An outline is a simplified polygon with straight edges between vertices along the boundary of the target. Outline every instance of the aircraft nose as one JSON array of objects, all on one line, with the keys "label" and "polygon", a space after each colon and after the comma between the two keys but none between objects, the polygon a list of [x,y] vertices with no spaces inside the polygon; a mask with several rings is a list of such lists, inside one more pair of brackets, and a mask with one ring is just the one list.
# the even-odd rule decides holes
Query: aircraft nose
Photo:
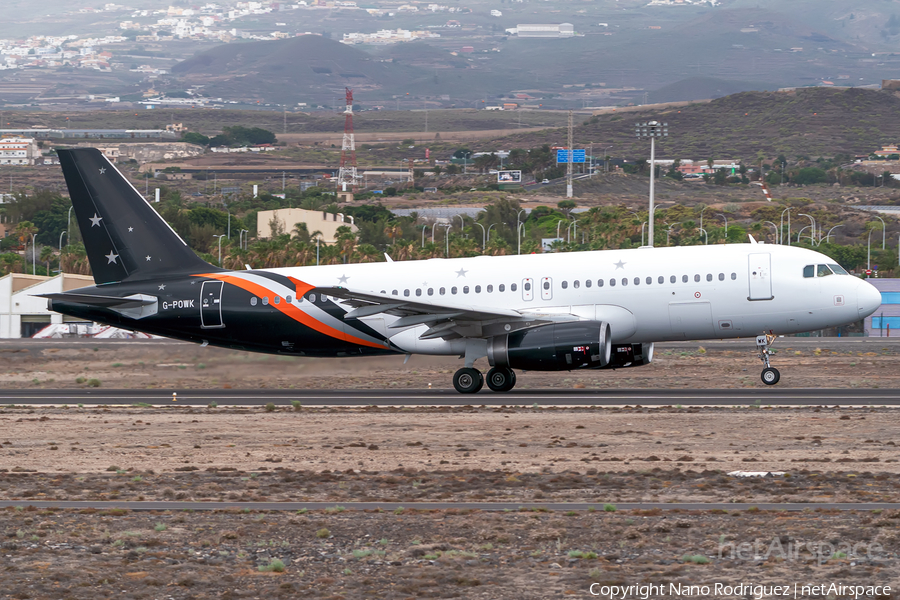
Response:
[{"label": "aircraft nose", "polygon": [[864,318],[875,312],[882,305],[882,296],[878,289],[866,281],[861,281],[857,291],[858,299],[858,309],[860,318]]}]

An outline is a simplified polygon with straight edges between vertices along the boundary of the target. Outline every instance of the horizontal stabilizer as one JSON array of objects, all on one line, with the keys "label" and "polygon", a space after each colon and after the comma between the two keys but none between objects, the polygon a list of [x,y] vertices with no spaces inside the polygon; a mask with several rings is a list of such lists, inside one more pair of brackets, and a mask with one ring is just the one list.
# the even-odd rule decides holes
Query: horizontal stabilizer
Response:
[{"label": "horizontal stabilizer", "polygon": [[66,293],[53,293],[51,294],[41,294],[36,296],[46,298],[52,301],[56,301],[74,303],[104,308],[115,308],[119,309],[130,308],[136,308],[151,305],[157,302],[157,298],[141,294],[137,294],[126,297],[103,296],[86,294]]}]

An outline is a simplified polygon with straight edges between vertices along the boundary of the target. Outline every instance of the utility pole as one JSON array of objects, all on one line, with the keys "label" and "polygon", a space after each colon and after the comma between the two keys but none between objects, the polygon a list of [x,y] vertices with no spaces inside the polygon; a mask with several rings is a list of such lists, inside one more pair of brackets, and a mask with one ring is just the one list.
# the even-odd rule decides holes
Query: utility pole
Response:
[{"label": "utility pole", "polygon": [[568,138],[567,183],[567,198],[573,198],[573,186],[572,182],[573,172],[573,159],[574,155],[573,140],[573,112],[571,109],[568,113]]}]

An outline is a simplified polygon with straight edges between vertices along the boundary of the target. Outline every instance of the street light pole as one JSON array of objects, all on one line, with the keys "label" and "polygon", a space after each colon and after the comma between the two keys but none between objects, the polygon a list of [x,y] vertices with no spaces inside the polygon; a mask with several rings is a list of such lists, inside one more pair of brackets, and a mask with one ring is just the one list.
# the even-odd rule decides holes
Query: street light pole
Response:
[{"label": "street light pole", "polygon": [[73,205],[68,209],[67,224],[67,238],[69,241],[70,244],[71,242],[71,233],[70,235],[71,227],[71,213],[74,207],[74,205]]},{"label": "street light pole", "polygon": [[[517,239],[519,238],[520,216],[522,212],[526,212],[526,209],[522,209],[517,212]],[[521,244],[519,242],[517,254],[520,254],[520,248]],[[524,225],[524,223],[521,224]]]},{"label": "street light pole", "polygon": [[486,240],[487,242],[486,235],[486,231],[483,225],[479,223],[476,222],[475,225],[477,225],[482,228],[483,232],[483,236],[482,253],[484,253],[486,246]]},{"label": "street light pole", "polygon": [[218,248],[219,260],[219,264],[220,268],[222,266],[222,262],[221,245],[222,237],[225,237],[225,235],[215,235],[212,237],[217,237],[218,239]]},{"label": "street light pole", "polygon": [[449,236],[450,230],[452,227],[452,220],[451,223],[443,226],[446,227],[445,235],[446,247],[447,258],[449,258]]},{"label": "street light pole", "polygon": [[884,220],[880,217],[876,215],[872,215],[880,221],[881,221],[883,230],[883,240],[882,249],[885,250],[886,246],[885,239],[886,241],[886,228]]},{"label": "street light pole", "polygon": [[524,230],[524,223],[522,223],[517,226],[517,254],[521,254],[521,236],[520,232]]},{"label": "street light pole", "polygon": [[63,231],[60,233],[59,244],[60,255],[59,264],[60,262],[59,267],[60,273],[62,273],[62,264],[61,266],[62,258],[62,237],[63,235],[67,235],[67,231]]},{"label": "street light pole", "polygon": [[775,235],[775,245],[779,244],[779,236],[778,227],[777,225],[770,221],[764,221],[764,224],[768,224],[772,226],[773,226],[774,231]]},{"label": "street light pole", "polygon": [[727,243],[728,230],[727,223],[727,216],[723,214],[719,213],[718,216],[722,216],[724,220],[725,224],[725,243]]},{"label": "street light pole", "polygon": [[843,224],[839,224],[837,225],[836,225],[829,230],[828,233],[826,237],[826,244],[829,243],[830,237],[831,232],[835,229],[839,227],[844,226]]},{"label": "street light pole", "polygon": [[871,270],[871,235],[874,230],[870,229],[868,237],[867,246],[867,270]]},{"label": "street light pole", "polygon": [[642,223],[642,240],[641,247],[645,247],[645,236],[644,238],[645,232],[645,228],[647,224],[647,221],[643,222]]},{"label": "street light pole", "polygon": [[701,209],[700,218],[700,226],[699,226],[702,231],[703,228],[703,213],[708,207],[709,206],[705,206]]},{"label": "street light pole", "polygon": [[699,230],[704,233],[705,239],[705,245],[708,245],[708,236],[706,231],[704,228],[700,227]]},{"label": "street light pole", "polygon": [[36,275],[36,234],[31,234],[32,238],[32,246],[33,266],[33,275]]},{"label": "street light pole", "polygon": [[647,122],[636,124],[635,133],[638,138],[645,137],[650,137],[651,141],[651,154],[650,165],[651,169],[650,178],[649,208],[648,219],[649,223],[648,234],[648,245],[653,248],[654,240],[654,211],[655,213],[654,198],[655,164],[655,139],[658,137],[668,137],[668,131],[667,123],[660,123],[656,120]]},{"label": "street light pole", "polygon": [[784,234],[783,228],[784,222],[784,215],[786,211],[788,214],[788,235],[787,239],[788,241],[788,245],[790,245],[790,206],[782,211],[781,215],[780,228],[779,226],[780,236],[783,244],[785,239]]},{"label": "street light pole", "polygon": [[[811,245],[815,245],[816,224],[815,220],[811,215],[803,213],[799,213],[799,216],[805,216],[810,219],[811,227],[811,236],[810,234]],[[798,244],[799,242],[799,235],[798,237]]]},{"label": "street light pole", "polygon": [[489,241],[491,228],[497,225],[497,223],[494,223],[489,226],[487,230],[487,241]]},{"label": "street light pole", "polygon": [[804,226],[798,233],[798,245],[800,242],[800,240],[802,232],[803,231],[811,226]]}]

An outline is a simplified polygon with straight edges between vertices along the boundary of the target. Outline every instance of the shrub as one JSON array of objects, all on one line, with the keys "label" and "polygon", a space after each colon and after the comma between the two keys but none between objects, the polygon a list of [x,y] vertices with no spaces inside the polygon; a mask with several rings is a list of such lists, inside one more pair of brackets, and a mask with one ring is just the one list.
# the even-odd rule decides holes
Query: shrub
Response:
[{"label": "shrub", "polygon": [[617,509],[615,505],[610,503],[605,503],[603,509],[606,512],[616,512]]},{"label": "shrub", "polygon": [[302,409],[302,405],[301,401],[297,400],[292,400],[291,403],[292,406],[295,411],[299,411]]},{"label": "shrub", "polygon": [[698,555],[685,555],[681,558],[683,562],[689,562],[695,564],[706,564],[710,562],[708,558],[705,556],[697,554]]},{"label": "shrub", "polygon": [[265,408],[266,412],[274,412],[276,408],[274,404],[270,402],[265,405]]},{"label": "shrub", "polygon": [[320,528],[316,533],[316,537],[320,539],[325,539],[331,537],[331,534],[329,529],[325,528]]},{"label": "shrub", "polygon": [[161,532],[166,530],[167,529],[167,525],[163,523],[159,522],[161,523],[157,523],[154,527],[155,532]]},{"label": "shrub", "polygon": [[270,559],[269,563],[265,565],[260,565],[258,568],[260,572],[283,572],[285,567],[284,563],[280,559],[274,558],[276,559]]},{"label": "shrub", "polygon": [[100,387],[101,385],[101,381],[96,378],[92,378],[87,381],[87,385],[90,387]]},{"label": "shrub", "polygon": [[218,405],[216,401],[212,401],[208,403],[208,408],[212,409],[218,407]]}]

